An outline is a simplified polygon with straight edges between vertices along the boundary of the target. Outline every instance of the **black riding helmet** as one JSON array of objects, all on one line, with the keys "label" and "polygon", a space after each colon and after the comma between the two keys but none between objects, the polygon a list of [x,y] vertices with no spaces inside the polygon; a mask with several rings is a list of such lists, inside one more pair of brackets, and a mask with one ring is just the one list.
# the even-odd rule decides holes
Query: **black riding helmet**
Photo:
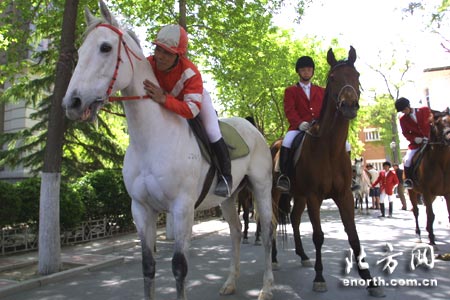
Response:
[{"label": "black riding helmet", "polygon": [[313,67],[311,68],[315,69],[315,64],[312,58],[308,56],[303,56],[299,58],[296,63],[296,72],[297,72],[299,68],[309,67]]},{"label": "black riding helmet", "polygon": [[395,107],[398,113],[402,111],[406,108],[410,106],[410,101],[407,99],[403,97],[402,97],[398,99],[397,99],[395,103]]}]

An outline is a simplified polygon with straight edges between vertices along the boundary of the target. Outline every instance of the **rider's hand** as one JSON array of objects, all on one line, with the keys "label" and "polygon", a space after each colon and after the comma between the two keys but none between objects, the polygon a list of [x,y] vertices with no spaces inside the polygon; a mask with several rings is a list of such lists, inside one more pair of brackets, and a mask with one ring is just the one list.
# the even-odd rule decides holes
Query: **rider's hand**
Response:
[{"label": "rider's hand", "polygon": [[303,131],[307,131],[310,127],[310,124],[307,122],[306,121],[302,122],[299,126],[299,130]]},{"label": "rider's hand", "polygon": [[164,90],[163,90],[159,87],[153,83],[146,79],[143,83],[144,84],[144,88],[146,92],[154,101],[158,103],[163,104],[166,102],[166,96]]},{"label": "rider's hand", "polygon": [[415,143],[417,144],[421,144],[423,142],[423,138],[421,137],[416,137],[414,140]]}]

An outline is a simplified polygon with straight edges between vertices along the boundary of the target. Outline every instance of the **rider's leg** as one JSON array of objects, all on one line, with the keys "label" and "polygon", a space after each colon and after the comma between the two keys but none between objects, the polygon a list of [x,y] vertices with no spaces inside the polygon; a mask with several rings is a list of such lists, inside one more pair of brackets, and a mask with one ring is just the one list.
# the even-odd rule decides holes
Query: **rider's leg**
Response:
[{"label": "rider's leg", "polygon": [[412,159],[414,155],[417,151],[419,149],[408,149],[403,160],[404,166],[405,179],[403,184],[404,188],[409,189],[413,187],[412,176],[412,169],[411,165],[412,163]]},{"label": "rider's leg", "polygon": [[202,107],[200,112],[200,116],[212,148],[218,160],[220,171],[221,174],[218,174],[218,180],[215,192],[216,195],[224,197],[229,197],[232,189],[232,185],[231,162],[227,146],[221,135],[216,112],[212,104],[211,98],[208,92],[205,89],[203,93]]},{"label": "rider's leg", "polygon": [[280,191],[285,192],[290,192],[290,183],[288,171],[290,162],[291,164],[290,158],[291,146],[294,139],[300,132],[299,130],[292,130],[287,132],[284,139],[283,138],[282,146],[280,150],[280,157],[279,161],[280,171],[280,175],[277,181],[277,187]]}]

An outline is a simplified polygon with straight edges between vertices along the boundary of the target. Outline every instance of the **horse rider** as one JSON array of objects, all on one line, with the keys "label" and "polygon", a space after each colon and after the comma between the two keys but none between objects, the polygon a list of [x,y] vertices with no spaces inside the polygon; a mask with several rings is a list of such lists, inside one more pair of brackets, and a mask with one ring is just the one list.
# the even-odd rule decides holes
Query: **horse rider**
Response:
[{"label": "horse rider", "polygon": [[430,123],[432,116],[431,110],[426,106],[418,108],[411,108],[409,99],[402,97],[395,101],[395,107],[398,112],[402,112],[403,114],[400,118],[400,125],[402,129],[402,133],[409,142],[408,149],[403,159],[405,176],[404,187],[408,189],[413,187],[413,183],[411,179],[412,175],[412,158],[421,146],[421,144],[429,139],[431,126]]},{"label": "horse rider", "polygon": [[160,104],[165,108],[187,119],[192,119],[199,116],[207,134],[211,147],[218,159],[220,169],[217,184],[215,190],[215,194],[222,197],[230,197],[232,186],[231,163],[227,145],[223,139],[219,128],[217,115],[208,92],[204,89],[201,74],[195,65],[187,57],[188,37],[184,28],[178,25],[165,25],[158,33],[156,38],[152,43],[156,46],[153,55],[147,58],[150,63],[160,85],[160,88],[146,79],[144,82],[144,88],[154,101]]},{"label": "horse rider", "polygon": [[302,56],[296,61],[295,70],[299,77],[299,81],[294,85],[286,88],[284,96],[284,110],[290,126],[283,140],[280,152],[280,175],[277,182],[277,188],[283,192],[290,192],[290,182],[288,172],[289,165],[292,164],[290,157],[292,143],[295,137],[301,132],[307,131],[310,127],[312,121],[319,118],[325,92],[324,88],[311,83],[311,80],[314,75],[315,68],[315,64],[312,58],[308,56]]},{"label": "horse rider", "polygon": [[378,184],[380,184],[380,205],[381,215],[378,217],[385,217],[385,206],[388,202],[389,208],[389,217],[392,217],[393,211],[393,191],[396,185],[400,184],[395,171],[391,168],[391,164],[388,160],[383,163],[383,170],[380,171],[377,179],[372,183],[372,187],[374,187]]}]

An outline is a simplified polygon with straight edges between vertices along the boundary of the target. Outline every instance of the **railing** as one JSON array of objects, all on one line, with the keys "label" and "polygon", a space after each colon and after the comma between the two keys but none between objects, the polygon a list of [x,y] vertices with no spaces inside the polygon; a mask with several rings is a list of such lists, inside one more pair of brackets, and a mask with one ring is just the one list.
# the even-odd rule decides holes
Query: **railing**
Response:
[{"label": "railing", "polygon": [[[133,232],[135,229],[133,224],[123,227],[117,225],[117,220],[105,219],[84,221],[81,225],[71,230],[65,231],[61,233],[61,245],[67,245],[81,243],[113,236],[120,233]],[[30,225],[26,224],[10,228],[5,228],[1,229],[0,246],[0,255],[10,254],[29,251],[38,249],[38,235],[37,224]],[[195,219],[199,220],[220,215],[216,208],[208,210],[196,212]],[[165,226],[165,214],[160,214],[158,219],[157,226],[161,227]]]}]

